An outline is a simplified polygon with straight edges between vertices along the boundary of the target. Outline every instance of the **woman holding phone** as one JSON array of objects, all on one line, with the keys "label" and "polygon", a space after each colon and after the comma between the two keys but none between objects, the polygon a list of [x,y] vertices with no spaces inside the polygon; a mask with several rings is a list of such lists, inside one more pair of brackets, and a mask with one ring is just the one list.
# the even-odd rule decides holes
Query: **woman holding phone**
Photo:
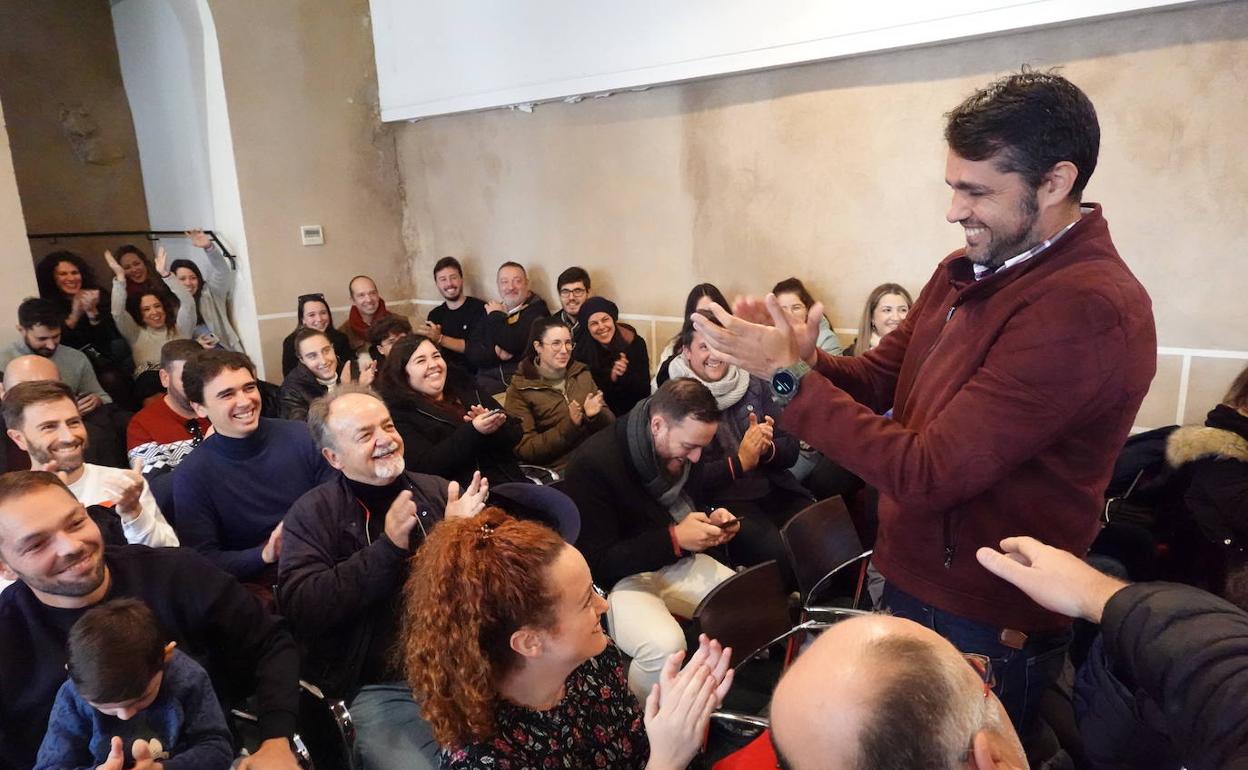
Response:
[{"label": "woman holding phone", "polygon": [[477,470],[494,485],[510,482],[528,482],[518,463],[513,450],[521,435],[519,422],[507,415],[490,395],[481,392],[470,375],[448,365],[440,350],[429,338],[412,333],[394,343],[385,359],[375,386],[385,402],[404,441],[404,453],[409,469],[467,483]]}]

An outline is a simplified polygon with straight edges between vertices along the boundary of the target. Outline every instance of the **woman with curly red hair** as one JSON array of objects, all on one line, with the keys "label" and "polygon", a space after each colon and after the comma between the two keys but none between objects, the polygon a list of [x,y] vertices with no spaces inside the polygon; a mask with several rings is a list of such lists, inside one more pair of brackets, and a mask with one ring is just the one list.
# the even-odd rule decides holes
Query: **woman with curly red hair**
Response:
[{"label": "woman with curly red hair", "polygon": [[402,653],[409,682],[439,743],[445,747],[440,766],[447,770],[491,769],[608,768],[615,770],[681,770],[691,761],[703,738],[710,715],[731,684],[730,651],[704,638],[686,668],[679,670],[682,653],[671,656],[642,711],[629,689],[621,655],[604,633],[600,620],[608,606],[593,584],[588,566],[579,552],[542,524],[512,518],[496,507],[469,519],[441,522],[418,551],[406,586]]}]

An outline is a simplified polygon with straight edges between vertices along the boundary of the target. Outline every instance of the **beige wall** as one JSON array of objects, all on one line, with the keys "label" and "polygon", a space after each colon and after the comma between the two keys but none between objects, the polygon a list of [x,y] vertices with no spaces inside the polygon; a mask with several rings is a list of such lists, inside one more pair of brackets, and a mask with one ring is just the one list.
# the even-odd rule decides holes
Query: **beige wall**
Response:
[{"label": "beige wall", "polygon": [[[828,303],[834,326],[853,327],[870,287],[890,279],[918,290],[942,256],[959,245],[960,229],[947,223],[942,114],[978,86],[1024,62],[1039,67],[1063,65],[1065,74],[1086,90],[1098,108],[1103,134],[1100,163],[1085,197],[1103,204],[1120,252],[1153,296],[1161,345],[1248,350],[1248,205],[1248,156],[1243,135],[1248,122],[1248,3],[1230,3],[1138,16],[615,95],[609,98],[538,106],[532,114],[498,110],[397,125],[399,161],[406,195],[405,232],[421,297],[435,297],[427,276],[433,261],[448,252],[464,259],[476,292],[486,292],[495,266],[508,257],[531,265],[542,294],[553,300],[553,277],[569,263],[588,267],[599,290],[616,298],[625,312],[678,315],[688,286],[707,279],[729,293],[766,291],[776,280],[797,273]],[[1225,366],[1193,367],[1193,388],[1201,384],[1200,409],[1229,382]],[[1173,421],[1177,369],[1149,406]]]},{"label": "beige wall", "polygon": [[[401,195],[391,128],[378,122],[376,84],[367,0],[308,3],[297,0],[210,0],[218,36],[256,305],[269,380],[280,381],[280,340],[293,329],[293,318],[263,319],[266,314],[293,312],[298,294],[323,291],[333,305],[346,304],[349,277],[364,271],[376,277],[384,297],[410,298],[412,290],[401,232]],[[322,224],[327,242],[321,247],[302,247],[298,229],[301,224]],[[346,313],[338,313],[335,321],[346,321]]]},{"label": "beige wall", "polygon": [[[6,277],[0,284],[0,307],[14,308],[26,297],[37,292],[31,264],[31,254],[26,235],[25,221],[19,196],[16,176],[13,167],[9,133],[3,106],[0,104],[0,264]],[[10,319],[0,319],[0,345],[6,345],[17,339],[14,317]]]},{"label": "beige wall", "polygon": [[[28,232],[74,232],[112,230],[146,230],[148,221],[134,128],[121,76],[108,0],[41,0],[37,2],[8,2],[0,4],[0,96],[7,111],[13,158]],[[107,277],[100,251],[120,245],[120,240],[74,240],[54,244],[44,241],[31,243],[36,258],[59,247],[83,252]]]}]

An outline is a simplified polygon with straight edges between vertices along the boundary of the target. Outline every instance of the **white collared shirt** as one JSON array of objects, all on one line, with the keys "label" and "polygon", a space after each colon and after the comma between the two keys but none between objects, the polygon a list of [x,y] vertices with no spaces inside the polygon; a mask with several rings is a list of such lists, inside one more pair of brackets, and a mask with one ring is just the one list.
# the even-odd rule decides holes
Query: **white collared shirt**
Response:
[{"label": "white collared shirt", "polygon": [[[1055,243],[1080,220],[1075,220],[1051,237],[1033,246],[1027,250],[1005,261],[1002,265],[995,269],[977,264],[973,265],[974,276],[977,281],[1026,261],[1038,255]],[[1081,217],[1093,211],[1092,207],[1081,207],[1080,212]]]}]

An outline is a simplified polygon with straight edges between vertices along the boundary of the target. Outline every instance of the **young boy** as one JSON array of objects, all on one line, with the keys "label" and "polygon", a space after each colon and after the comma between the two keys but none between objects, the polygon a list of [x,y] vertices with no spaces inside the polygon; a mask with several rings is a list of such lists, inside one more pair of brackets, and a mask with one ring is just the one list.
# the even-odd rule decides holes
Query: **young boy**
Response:
[{"label": "young boy", "polygon": [[207,673],[192,658],[174,649],[175,643],[165,643],[152,611],[136,599],[117,599],[92,608],[74,623],[68,638],[68,679],[58,692],[34,770],[74,770],[79,768],[156,770],[227,770],[233,759],[231,736]]}]

